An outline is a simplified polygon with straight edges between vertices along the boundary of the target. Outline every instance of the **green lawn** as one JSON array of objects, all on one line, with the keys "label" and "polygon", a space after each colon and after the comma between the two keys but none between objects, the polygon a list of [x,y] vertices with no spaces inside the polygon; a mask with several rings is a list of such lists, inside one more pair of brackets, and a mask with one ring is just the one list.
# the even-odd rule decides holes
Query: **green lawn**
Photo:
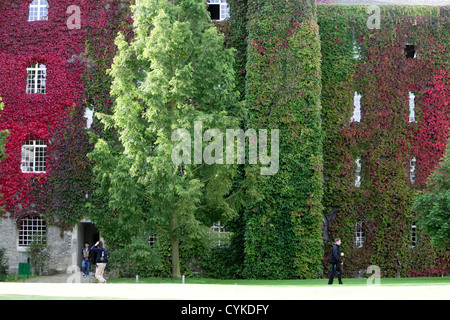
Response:
[{"label": "green lawn", "polygon": [[[228,297],[236,290],[230,287],[235,285],[242,286],[261,286],[261,288],[248,288],[248,290],[262,292],[270,296],[274,291],[277,297],[285,291],[298,290],[298,295],[311,299],[310,293],[313,293],[312,299],[323,298],[323,294],[336,293],[345,294],[351,298],[355,298],[354,293],[363,290],[368,298],[372,293],[376,297],[383,297],[383,299],[396,299],[395,294],[401,294],[397,297],[409,297],[410,289],[402,289],[411,286],[422,287],[422,293],[426,297],[436,298],[436,292],[440,293],[438,297],[448,296],[448,289],[450,285],[450,277],[437,277],[427,278],[384,278],[380,279],[381,291],[368,292],[367,279],[343,279],[344,286],[337,285],[337,280],[333,286],[327,286],[327,279],[283,280],[227,280],[196,278],[187,278],[184,285],[174,287],[168,286],[166,291],[174,290],[174,296],[180,297],[190,297],[192,293],[196,293],[208,291],[207,285],[223,285],[223,293]],[[3,291],[0,295],[0,300],[46,300],[111,299],[103,295],[102,291],[93,294],[89,298],[89,290],[84,297],[84,285],[71,287],[67,284],[61,288],[60,283],[42,283],[43,288],[36,284],[32,284],[33,290],[27,291],[27,283],[17,283],[14,291],[8,294]],[[136,298],[149,296],[153,299],[160,299],[159,295],[146,295],[148,288],[139,284],[181,284],[181,280],[175,280],[168,278],[141,278],[138,285],[135,278],[123,278],[114,280],[109,280],[107,285],[98,284],[96,288],[116,292],[123,290],[136,294]],[[49,296],[33,291],[36,287],[46,292]],[[190,287],[189,284],[205,284],[207,287]],[[341,291],[340,288],[353,287],[356,289]],[[119,299],[120,295],[111,295],[112,299]],[[129,284],[123,286],[119,285],[108,287],[111,284]],[[217,286],[212,286],[213,291],[217,294]],[[132,299],[128,292],[124,299]],[[317,290],[309,290],[310,287],[317,287]],[[72,296],[67,292],[74,289]],[[323,291],[320,287],[330,289]],[[215,297],[223,297],[220,295],[211,295]]]},{"label": "green lawn", "polygon": [[[185,283],[188,284],[207,284],[230,285],[250,285],[273,286],[326,286],[328,281],[327,279],[316,279],[294,280],[258,280],[236,279],[230,280],[198,278],[186,278]],[[380,285],[403,286],[430,285],[450,285],[450,277],[420,277],[416,278],[380,278]],[[169,278],[139,278],[139,283],[153,284],[162,283],[181,283],[181,280],[176,280]],[[367,279],[363,278],[360,279],[350,278],[343,280],[345,286],[356,286],[367,285]],[[121,278],[108,282],[113,283],[136,283],[136,278]],[[334,286],[338,283],[336,278]]]}]

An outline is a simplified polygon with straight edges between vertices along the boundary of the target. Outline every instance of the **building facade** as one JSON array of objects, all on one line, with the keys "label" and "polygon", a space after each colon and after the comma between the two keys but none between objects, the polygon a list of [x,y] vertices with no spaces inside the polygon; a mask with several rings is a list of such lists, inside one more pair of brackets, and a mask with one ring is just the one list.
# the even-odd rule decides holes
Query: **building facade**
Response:
[{"label": "building facade", "polygon": [[[419,233],[410,207],[415,190],[423,188],[427,177],[442,156],[450,123],[446,91],[449,65],[448,8],[393,8],[382,12],[381,29],[371,30],[367,21],[371,15],[364,6],[333,6],[316,8],[311,0],[291,1],[288,9],[278,1],[207,0],[208,10],[226,34],[227,45],[237,48],[236,63],[239,90],[250,105],[254,128],[264,126],[270,113],[270,122],[283,130],[282,137],[285,141],[280,172],[261,188],[266,200],[243,213],[231,229],[237,236],[230,239],[230,245],[239,247],[234,253],[239,277],[275,278],[319,276],[323,269],[324,248],[335,236],[341,237],[349,260],[345,271],[351,276],[371,264],[381,265],[384,275],[409,275],[414,269],[434,267],[438,255],[431,247],[427,236]],[[33,240],[44,240],[50,248],[49,270],[64,271],[74,265],[80,265],[80,252],[84,242],[95,243],[100,237],[99,231],[86,217],[86,206],[91,190],[91,165],[86,155],[90,148],[86,129],[92,125],[92,111],[105,111],[113,105],[107,88],[100,87],[115,51],[114,44],[115,28],[108,28],[123,1],[11,0],[0,3],[0,96],[5,105],[0,118],[0,130],[10,130],[6,148],[7,158],[0,163],[1,206],[6,209],[0,221],[0,247],[6,248],[11,272],[16,272],[19,263],[27,261],[26,249]],[[92,37],[92,43],[98,46],[95,66],[108,62],[96,71],[85,52],[95,52],[86,47],[86,37]],[[286,15],[282,23],[278,21],[282,14]],[[89,89],[90,96],[86,104],[86,93]]]},{"label": "building facade", "polygon": [[62,271],[74,264],[80,264],[79,253],[84,240],[92,242],[99,239],[98,231],[88,222],[81,222],[85,211],[83,204],[88,193],[85,156],[79,147],[86,148],[87,144],[85,109],[83,102],[83,86],[81,76],[86,65],[81,56],[85,50],[83,42],[84,32],[80,24],[89,22],[89,3],[78,1],[15,0],[0,3],[1,16],[0,21],[2,32],[0,54],[0,95],[5,105],[0,122],[1,130],[7,129],[9,133],[6,145],[7,158],[0,164],[0,181],[3,205],[6,210],[0,221],[0,246],[5,248],[11,272],[16,272],[19,263],[27,261],[26,251],[32,241],[40,241],[47,244],[51,252],[48,270]]}]

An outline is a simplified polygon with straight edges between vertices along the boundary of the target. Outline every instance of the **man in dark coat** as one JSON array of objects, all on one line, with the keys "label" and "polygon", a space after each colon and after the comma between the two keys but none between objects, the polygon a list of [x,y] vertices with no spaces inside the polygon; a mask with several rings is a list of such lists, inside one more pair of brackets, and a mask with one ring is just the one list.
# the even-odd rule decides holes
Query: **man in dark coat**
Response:
[{"label": "man in dark coat", "polygon": [[343,263],[340,257],[340,251],[339,253],[341,243],[341,239],[337,238],[336,240],[335,238],[335,244],[333,245],[331,254],[330,258],[330,262],[332,266],[331,270],[328,284],[333,284],[334,277],[337,272],[339,283],[339,284],[343,284],[342,281],[342,273],[341,266]]}]

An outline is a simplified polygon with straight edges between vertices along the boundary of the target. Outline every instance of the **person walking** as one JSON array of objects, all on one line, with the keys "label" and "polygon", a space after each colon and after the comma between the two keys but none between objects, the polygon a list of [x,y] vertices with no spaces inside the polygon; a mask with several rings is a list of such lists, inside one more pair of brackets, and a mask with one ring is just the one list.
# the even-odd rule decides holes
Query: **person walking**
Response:
[{"label": "person walking", "polygon": [[103,277],[104,269],[105,271],[106,264],[108,261],[108,252],[103,246],[103,245],[102,241],[97,241],[93,247],[92,246],[91,250],[96,253],[96,267],[95,276],[101,284],[102,283],[106,283],[106,281]]},{"label": "person walking", "polygon": [[84,247],[81,252],[82,258],[82,265],[83,277],[89,277],[89,272],[91,261],[92,256],[92,252],[89,246],[89,242],[85,242]]},{"label": "person walking", "polygon": [[329,285],[333,284],[334,277],[337,272],[339,283],[339,284],[343,284],[342,279],[342,272],[341,265],[343,265],[343,262],[340,257],[340,251],[339,253],[341,243],[341,239],[337,238],[332,248],[330,259],[330,262],[332,266],[330,274],[328,283]]}]

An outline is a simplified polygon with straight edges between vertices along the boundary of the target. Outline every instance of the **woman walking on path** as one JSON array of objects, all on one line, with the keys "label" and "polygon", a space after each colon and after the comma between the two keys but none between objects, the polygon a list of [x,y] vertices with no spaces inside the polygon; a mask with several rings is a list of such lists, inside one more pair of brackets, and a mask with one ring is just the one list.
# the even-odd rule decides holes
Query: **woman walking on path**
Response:
[{"label": "woman walking on path", "polygon": [[101,284],[102,283],[106,283],[106,281],[103,277],[103,275],[106,265],[108,258],[107,251],[103,246],[103,245],[102,241],[97,241],[93,247],[90,249],[96,253],[96,267],[95,276]]}]

